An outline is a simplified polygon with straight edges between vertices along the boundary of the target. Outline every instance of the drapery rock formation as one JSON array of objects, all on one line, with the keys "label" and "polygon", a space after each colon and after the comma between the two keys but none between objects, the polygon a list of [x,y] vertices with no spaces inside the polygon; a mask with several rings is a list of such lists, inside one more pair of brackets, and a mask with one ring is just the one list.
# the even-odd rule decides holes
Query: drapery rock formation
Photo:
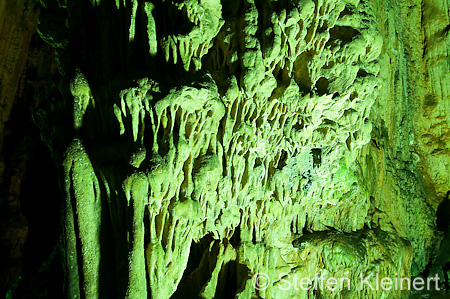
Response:
[{"label": "drapery rock formation", "polygon": [[[370,283],[360,284],[363,276],[374,285],[376,279],[438,275],[436,286],[448,287],[448,189],[448,107],[446,99],[448,13],[438,1],[423,2],[335,0],[130,1],[43,0],[38,30],[40,37],[55,48],[59,74],[51,78],[53,85],[47,88],[47,97],[33,117],[62,174],[65,292],[69,298],[374,298],[407,298],[411,293],[397,287],[372,289]],[[349,288],[310,287],[321,277],[348,278]],[[308,289],[297,285],[302,277],[311,283]]]}]

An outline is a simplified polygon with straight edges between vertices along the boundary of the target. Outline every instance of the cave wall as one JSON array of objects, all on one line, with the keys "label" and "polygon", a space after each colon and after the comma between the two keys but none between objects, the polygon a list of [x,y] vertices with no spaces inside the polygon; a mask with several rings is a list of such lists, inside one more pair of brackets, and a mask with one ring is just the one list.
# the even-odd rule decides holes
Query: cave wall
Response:
[{"label": "cave wall", "polygon": [[[27,16],[32,7],[31,21],[13,20],[20,33],[1,41],[1,57],[15,56],[3,64],[12,71],[3,71],[0,92],[5,107],[3,128],[20,94],[19,80],[39,85],[28,94],[41,100],[24,105],[30,110],[60,172],[63,188],[65,293],[70,297],[147,297],[164,298],[184,296],[211,298],[250,297],[336,298],[341,295],[360,298],[407,297],[407,292],[353,288],[349,291],[280,289],[281,272],[290,283],[295,276],[313,278],[317,273],[337,277],[349,277],[355,285],[361,272],[410,277],[440,275],[442,288],[447,287],[448,244],[448,111],[446,81],[449,72],[447,59],[448,3],[432,1],[237,1],[136,1],[43,1],[38,34],[48,45],[36,51],[58,65],[58,74],[48,71],[38,76],[45,81],[24,80],[34,69],[52,69],[47,62],[37,67],[28,50],[37,20],[37,5],[31,2],[4,5],[2,12],[15,10]],[[264,273],[272,284],[255,290],[255,274]],[[11,252],[20,253],[26,234],[26,225],[22,224],[19,246]],[[16,192],[15,209],[20,216],[20,191]],[[21,270],[4,270],[12,278]]]},{"label": "cave wall", "polygon": [[9,134],[7,124],[10,119],[11,111],[20,90],[20,80],[26,64],[31,36],[35,32],[37,23],[37,15],[34,11],[34,5],[25,1],[18,1],[17,5],[11,1],[3,1],[0,5],[0,16],[2,16],[0,23],[0,63],[1,67],[0,80],[0,104],[1,108],[0,131],[0,175],[1,195],[0,199],[1,215],[1,267],[0,290],[3,294],[11,283],[15,280],[22,270],[22,251],[28,230],[27,222],[20,209],[20,189],[25,169],[25,156],[20,144],[23,140],[20,135],[17,140],[13,140],[14,144],[5,144]]},{"label": "cave wall", "polygon": [[[32,119],[32,112],[46,96],[46,91],[52,83],[50,79],[56,70],[55,52],[53,48],[42,40],[36,31],[40,7],[38,1],[1,1],[0,6],[0,116],[0,278],[0,293],[2,297],[11,285],[19,279],[34,277],[35,290],[39,288],[43,276],[38,276],[39,270],[58,242],[61,234],[60,211],[61,192],[59,192],[57,167],[50,155],[50,149],[42,142],[40,132]],[[62,269],[54,271],[55,276],[62,276]],[[56,278],[55,282],[63,283]]]},{"label": "cave wall", "polygon": [[[435,259],[433,247],[441,243],[442,233],[436,234],[436,211],[439,211],[437,221],[439,230],[447,230],[448,207],[445,203],[448,199],[448,155],[445,154],[448,143],[446,135],[448,131],[446,105],[447,97],[443,81],[448,75],[447,58],[436,53],[447,50],[446,31],[448,16],[447,4],[427,1],[407,2],[399,2],[375,2],[378,12],[381,31],[384,37],[384,49],[381,61],[385,71],[380,73],[381,85],[380,97],[372,109],[371,117],[376,125],[372,133],[372,141],[368,146],[366,159],[368,176],[372,178],[372,192],[375,202],[375,207],[384,206],[380,211],[387,212],[390,222],[387,226],[381,225],[385,231],[392,225],[401,236],[410,240],[417,253],[421,251],[413,265],[413,274],[421,272],[429,261]],[[446,255],[445,251],[440,254]]]}]

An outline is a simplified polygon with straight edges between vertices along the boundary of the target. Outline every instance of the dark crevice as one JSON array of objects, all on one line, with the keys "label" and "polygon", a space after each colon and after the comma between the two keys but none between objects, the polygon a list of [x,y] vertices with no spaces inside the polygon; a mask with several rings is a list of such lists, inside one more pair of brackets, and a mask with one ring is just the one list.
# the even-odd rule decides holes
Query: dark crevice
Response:
[{"label": "dark crevice", "polygon": [[244,2],[246,1],[240,0],[221,0],[222,10],[222,16],[224,20],[228,20],[233,18],[237,18],[244,10]]},{"label": "dark crevice", "polygon": [[346,16],[349,15],[353,14],[353,13],[347,4],[344,9],[345,10],[342,10],[340,14],[338,19],[341,19]]},{"label": "dark crevice", "polygon": [[243,288],[243,284],[247,279],[250,271],[246,266],[239,263],[235,261],[230,261],[224,264],[223,264],[218,277],[218,283],[215,294],[214,298],[218,299],[222,298],[226,299],[235,297],[235,294]]},{"label": "dark crevice", "polygon": [[419,275],[424,277],[428,277],[430,273],[430,271],[432,267],[432,263],[428,263],[425,268]]},{"label": "dark crevice", "polygon": [[313,167],[320,167],[320,166],[322,162],[322,149],[320,148],[315,148],[311,150],[312,155],[313,159]]},{"label": "dark crevice", "polygon": [[252,225],[251,230],[252,240],[252,244],[256,244],[257,243],[256,236],[256,230],[253,224],[250,225]]},{"label": "dark crevice", "polygon": [[234,232],[232,236],[229,241],[231,245],[235,248],[238,248],[236,247],[240,246],[241,242],[240,231],[241,233],[240,223],[234,230]]},{"label": "dark crevice", "polygon": [[355,91],[353,91],[350,96],[350,101],[352,101],[358,97],[358,93]]},{"label": "dark crevice", "polygon": [[212,269],[214,268],[215,262],[215,258],[217,257],[219,248],[218,244],[210,245],[214,240],[210,233],[197,242],[192,242],[190,249],[188,262],[182,278],[175,293],[171,297],[172,299],[187,298],[198,298],[198,295],[201,289],[207,282],[211,276]]},{"label": "dark crevice", "polygon": [[440,231],[446,231],[449,229],[450,221],[450,201],[449,197],[450,191],[448,191],[445,198],[440,204],[436,212],[436,216],[437,220],[436,221],[437,225],[437,229]]},{"label": "dark crevice", "polygon": [[359,69],[357,73],[357,77],[359,78],[368,76],[370,74],[368,73],[364,70],[363,69]]},{"label": "dark crevice", "polygon": [[280,156],[280,157],[278,161],[277,169],[280,170],[287,165],[286,161],[288,157],[287,152],[284,150],[282,150]]},{"label": "dark crevice", "polygon": [[295,123],[292,127],[294,130],[299,131],[303,130],[304,129],[304,125],[303,122],[300,121],[300,122]]},{"label": "dark crevice", "polygon": [[359,36],[359,31],[351,27],[347,26],[334,26],[334,27],[330,29],[330,39],[334,39],[341,40],[343,44],[344,44],[351,42],[358,34]]},{"label": "dark crevice", "polygon": [[328,87],[330,82],[329,81],[329,80],[323,77],[322,77],[318,79],[315,85],[316,90],[318,95],[321,96],[325,95],[325,94],[329,93]]}]

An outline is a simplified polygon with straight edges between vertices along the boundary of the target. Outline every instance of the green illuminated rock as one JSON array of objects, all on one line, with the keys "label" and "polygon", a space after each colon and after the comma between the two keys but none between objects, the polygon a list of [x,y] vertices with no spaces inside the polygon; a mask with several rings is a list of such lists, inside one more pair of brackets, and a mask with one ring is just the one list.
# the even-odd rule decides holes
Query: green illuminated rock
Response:
[{"label": "green illuminated rock", "polygon": [[[68,22],[73,35],[66,50],[72,55],[64,70],[68,77],[61,81],[66,108],[61,108],[61,116],[72,120],[67,130],[70,141],[63,163],[65,194],[65,228],[67,291],[70,298],[172,298],[402,298],[408,294],[399,290],[359,288],[360,279],[373,273],[385,277],[410,277],[424,270],[435,242],[434,212],[420,184],[415,163],[403,167],[392,151],[379,152],[369,143],[380,129],[380,115],[371,112],[392,94],[387,77],[392,70],[388,63],[384,23],[379,19],[384,12],[376,2],[351,0],[245,1],[115,1],[80,1],[68,8]],[[338,278],[349,278],[352,290],[301,290],[284,287],[294,277],[314,279],[318,273]],[[270,281],[266,287],[258,289],[253,278],[263,272]],[[92,28],[80,23],[80,15],[98,25]],[[408,63],[398,62],[399,69]]]}]

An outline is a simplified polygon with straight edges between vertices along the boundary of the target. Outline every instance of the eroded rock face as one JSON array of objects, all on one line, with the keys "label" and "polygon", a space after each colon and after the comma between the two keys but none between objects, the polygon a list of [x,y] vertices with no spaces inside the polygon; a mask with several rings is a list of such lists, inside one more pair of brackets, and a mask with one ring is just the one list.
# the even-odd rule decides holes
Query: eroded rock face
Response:
[{"label": "eroded rock face", "polygon": [[[0,296],[3,296],[12,283],[20,276],[24,265],[24,245],[28,235],[29,223],[23,213],[24,201],[24,186],[28,186],[30,169],[29,163],[34,161],[31,153],[38,151],[35,141],[39,141],[39,136],[35,139],[26,126],[32,123],[25,110],[30,107],[37,104],[39,96],[31,99],[29,91],[30,86],[37,90],[44,85],[37,81],[45,76],[45,63],[30,44],[36,29],[38,14],[38,6],[36,1],[1,1],[0,6]],[[29,69],[34,73],[28,74]]]},{"label": "eroded rock face", "polygon": [[[373,184],[379,174],[373,161],[381,157],[367,148],[373,129],[370,113],[375,102],[386,96],[381,78],[388,72],[383,38],[384,30],[379,24],[380,10],[368,1],[236,1],[231,2],[209,1],[116,2],[115,6],[98,2],[78,1],[67,8],[72,40],[58,43],[70,61],[60,63],[66,79],[61,107],[52,112],[70,120],[64,137],[52,136],[53,141],[68,140],[61,163],[64,170],[67,289],[69,297],[169,298],[173,295],[212,298],[236,296],[240,298],[338,298],[345,296],[364,298],[401,297],[405,294],[394,290],[360,288],[360,278],[377,272],[382,277],[409,277],[422,271],[428,262],[435,231],[433,213],[426,201],[424,191],[415,185],[417,172],[394,167],[399,185],[377,191]],[[352,290],[300,290],[284,286],[295,277],[314,279],[317,274],[349,278]],[[87,24],[77,24],[80,15],[91,19],[92,24],[116,24],[102,35],[100,26],[87,33]],[[264,273],[268,286],[255,285],[255,276]],[[112,44],[119,42],[109,54],[101,55],[101,48]],[[400,195],[394,199],[392,193],[397,188]]]}]

